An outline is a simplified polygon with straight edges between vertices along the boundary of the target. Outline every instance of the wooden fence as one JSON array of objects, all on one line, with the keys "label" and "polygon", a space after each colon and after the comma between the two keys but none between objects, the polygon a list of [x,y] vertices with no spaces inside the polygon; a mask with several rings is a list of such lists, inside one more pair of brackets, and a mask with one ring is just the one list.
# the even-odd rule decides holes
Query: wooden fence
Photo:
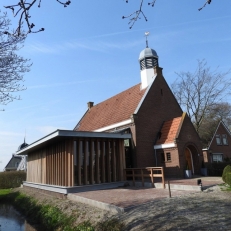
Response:
[{"label": "wooden fence", "polygon": [[133,185],[134,186],[135,186],[135,182],[136,180],[139,181],[141,180],[142,181],[142,185],[144,188],[144,178],[148,178],[151,180],[152,186],[153,188],[154,186],[154,179],[157,177],[162,178],[163,189],[165,186],[164,171],[163,167],[147,167],[145,168],[128,168],[124,169],[124,172],[125,180],[128,180],[128,177],[132,177]]}]

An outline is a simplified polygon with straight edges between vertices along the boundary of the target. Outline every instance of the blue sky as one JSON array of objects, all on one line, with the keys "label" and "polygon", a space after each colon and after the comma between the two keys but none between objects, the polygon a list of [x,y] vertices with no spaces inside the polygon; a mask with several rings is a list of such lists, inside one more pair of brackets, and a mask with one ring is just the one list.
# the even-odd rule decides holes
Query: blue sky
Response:
[{"label": "blue sky", "polygon": [[[73,1],[69,7],[64,8],[54,0],[47,1],[43,0],[41,8],[31,11],[32,21],[38,28],[45,27],[45,32],[29,35],[20,53],[24,58],[30,58],[33,65],[30,72],[25,74],[24,79],[27,90],[19,93],[22,100],[12,102],[6,106],[0,105],[5,111],[0,113],[0,172],[5,167],[11,156],[23,141],[26,132],[26,142],[31,143],[57,129],[73,129],[87,109],[87,102],[92,101],[96,104],[140,82],[140,73],[138,60],[139,54],[145,47],[144,31],[150,31],[149,47],[154,48],[159,56],[159,64],[163,69],[163,75],[170,85],[176,78],[175,72],[195,70],[198,59],[206,59],[209,66],[215,69],[219,66],[219,71],[225,71],[231,68],[230,56],[231,52],[231,0],[214,0],[200,12],[198,10],[206,0],[157,0],[154,8],[144,5],[144,10],[149,22],[141,19],[134,25],[133,29],[129,29],[128,20],[122,20],[122,15],[128,15],[139,7],[139,0],[130,0],[128,4],[123,0],[96,0]],[[2,6],[18,2],[14,0],[1,0],[0,10],[5,11]],[[9,10],[8,14],[12,21],[12,25],[16,23]]]}]

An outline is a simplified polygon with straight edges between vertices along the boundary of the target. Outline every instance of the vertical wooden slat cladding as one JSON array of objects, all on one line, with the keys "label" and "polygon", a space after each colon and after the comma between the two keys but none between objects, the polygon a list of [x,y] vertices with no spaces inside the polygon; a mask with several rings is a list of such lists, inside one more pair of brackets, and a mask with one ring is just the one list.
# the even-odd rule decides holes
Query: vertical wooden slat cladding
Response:
[{"label": "vertical wooden slat cladding", "polygon": [[81,179],[81,172],[82,156],[82,141],[78,140],[78,146],[77,161],[77,171],[78,185],[81,185],[82,184]]},{"label": "vertical wooden slat cladding", "polygon": [[84,145],[84,165],[83,163],[84,167],[83,165],[84,169],[84,184],[86,185],[88,182],[88,173],[87,169],[88,165],[87,167],[88,153],[88,141],[85,139],[83,143]]},{"label": "vertical wooden slat cladding", "polygon": [[100,144],[98,139],[97,139],[95,147],[96,147],[95,154],[96,152],[95,163],[95,180],[98,185],[100,182],[100,172],[99,168],[100,164],[99,165],[100,151]]},{"label": "vertical wooden slat cladding", "polygon": [[[73,139],[68,139],[61,142],[58,142],[48,146],[45,148],[28,154],[28,162],[27,181],[36,183],[56,185],[63,186],[73,186],[74,184],[73,179],[74,181],[73,174]],[[65,151],[65,146],[66,148],[66,154]]]},{"label": "vertical wooden slat cladding", "polygon": [[115,182],[116,180],[116,170],[117,166],[116,164],[115,149],[115,140],[113,139],[111,143],[111,163],[112,177],[112,181]]},{"label": "vertical wooden slat cladding", "polygon": [[103,138],[91,139],[83,137],[78,138],[66,138],[50,144],[45,147],[33,152],[28,153],[28,162],[27,181],[37,183],[71,187],[75,185],[79,186],[89,184],[111,182],[119,181],[123,180],[123,171],[125,167],[125,160],[124,143],[123,139],[111,139]]},{"label": "vertical wooden slat cladding", "polygon": [[46,160],[45,150],[43,149],[41,149],[28,155],[28,165],[27,176],[27,180],[28,182],[41,183],[45,183],[46,181],[46,165],[45,158]]},{"label": "vertical wooden slat cladding", "polygon": [[106,143],[106,169],[107,175],[106,173],[107,178],[107,182],[109,182],[110,184],[111,180],[111,143],[109,139]]},{"label": "vertical wooden slat cladding", "polygon": [[94,141],[92,140],[88,141],[90,142],[90,154],[89,163],[90,161],[89,165],[90,171],[90,175],[89,180],[90,178],[90,184],[94,184],[94,150],[95,152],[94,147]]},{"label": "vertical wooden slat cladding", "polygon": [[102,141],[100,146],[101,154],[101,183],[105,183],[105,143],[106,142]]}]

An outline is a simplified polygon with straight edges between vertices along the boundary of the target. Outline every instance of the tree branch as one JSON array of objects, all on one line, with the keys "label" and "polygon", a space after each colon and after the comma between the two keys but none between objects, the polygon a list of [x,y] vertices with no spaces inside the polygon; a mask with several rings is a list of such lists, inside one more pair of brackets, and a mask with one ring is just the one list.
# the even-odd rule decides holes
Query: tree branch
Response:
[{"label": "tree branch", "polygon": [[[17,36],[24,34],[22,27],[24,22],[26,23],[26,32],[25,34],[32,33],[36,33],[46,30],[43,28],[41,28],[37,30],[34,30],[35,26],[36,25],[32,22],[31,21],[31,16],[29,13],[30,9],[34,6],[37,1],[38,3],[38,9],[39,7],[40,9],[42,0],[20,0],[18,4],[13,5],[5,6],[6,9],[10,9],[12,12],[14,17],[15,17],[19,16],[18,25],[16,29],[11,33],[8,31],[7,33]],[[60,4],[61,4],[65,7],[66,7],[71,4],[71,1],[69,0],[65,2],[59,0],[55,0]]]},{"label": "tree branch", "polygon": [[206,0],[205,4],[200,8],[197,10],[201,11],[206,5],[211,3],[212,0]]}]

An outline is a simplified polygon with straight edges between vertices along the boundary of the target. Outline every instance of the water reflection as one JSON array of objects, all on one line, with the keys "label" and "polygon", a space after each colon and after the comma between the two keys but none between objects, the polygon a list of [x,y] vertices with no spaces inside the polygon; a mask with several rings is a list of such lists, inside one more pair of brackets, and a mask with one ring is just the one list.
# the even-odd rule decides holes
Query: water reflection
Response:
[{"label": "water reflection", "polygon": [[29,224],[27,222],[11,205],[7,204],[0,204],[0,231],[37,231],[37,229],[36,229]]}]

